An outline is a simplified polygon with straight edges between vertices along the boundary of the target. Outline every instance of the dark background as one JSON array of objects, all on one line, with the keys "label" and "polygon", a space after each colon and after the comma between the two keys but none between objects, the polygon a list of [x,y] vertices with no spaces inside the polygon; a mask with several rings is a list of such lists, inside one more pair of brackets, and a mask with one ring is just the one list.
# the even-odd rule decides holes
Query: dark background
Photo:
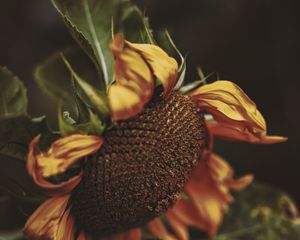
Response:
[{"label": "dark background", "polygon": [[[300,203],[300,193],[299,189],[300,177],[299,173],[300,161],[298,154],[300,146],[300,127],[298,123],[300,119],[299,104],[300,104],[299,53],[300,19],[299,15],[300,5],[298,0],[178,0],[135,0],[151,19],[152,28],[157,29],[167,27],[170,31],[175,42],[181,51],[188,54],[188,79],[196,79],[195,68],[200,65],[206,73],[217,72],[222,79],[229,79],[240,85],[256,103],[265,117],[271,134],[284,135],[289,137],[288,143],[266,146],[232,142],[230,143],[218,142],[216,150],[233,164],[239,174],[253,172],[258,180],[264,181],[283,189],[292,195]],[[47,114],[52,125],[55,126],[56,116],[55,104],[42,94],[35,84],[32,75],[33,67],[50,54],[69,45],[73,42],[57,13],[51,5],[50,0],[1,1],[0,16],[0,64],[8,67],[24,81],[27,88],[30,101],[29,110],[32,116]]]}]

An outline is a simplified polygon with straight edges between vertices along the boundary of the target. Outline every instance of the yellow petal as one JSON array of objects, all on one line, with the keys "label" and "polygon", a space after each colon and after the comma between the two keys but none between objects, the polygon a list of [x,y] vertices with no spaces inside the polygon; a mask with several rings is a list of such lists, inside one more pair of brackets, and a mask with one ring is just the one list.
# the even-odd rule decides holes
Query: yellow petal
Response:
[{"label": "yellow petal", "polygon": [[53,143],[47,152],[40,152],[38,148],[38,138],[36,138],[30,148],[32,148],[30,158],[27,165],[29,173],[36,170],[32,166],[32,162],[35,162],[37,170],[40,171],[42,176],[46,178],[52,176],[65,172],[72,165],[84,157],[91,154],[96,152],[99,149],[103,142],[103,137],[75,134],[58,139],[58,140]]},{"label": "yellow petal", "polygon": [[178,65],[175,59],[171,57],[159,47],[155,45],[149,44],[136,44],[126,41],[126,43],[130,49],[132,49],[140,53],[147,62],[151,67],[153,73],[162,84],[164,88],[164,95],[167,95],[172,89],[176,82],[178,70]]},{"label": "yellow petal", "polygon": [[111,111],[112,111],[112,118],[114,121],[123,120],[132,117],[136,115],[143,110],[144,105],[141,101],[142,96],[137,95],[139,94],[125,86],[120,85],[116,84],[114,84],[110,86],[108,93],[109,102]]},{"label": "yellow petal", "polygon": [[202,86],[189,94],[201,109],[205,110],[212,114],[216,121],[222,128],[216,129],[212,129],[213,133],[219,136],[228,138],[234,140],[240,140],[257,143],[269,143],[285,141],[287,139],[275,136],[267,136],[267,132],[265,120],[261,114],[257,109],[256,106],[242,90],[235,84],[229,81],[216,81],[216,82]]},{"label": "yellow petal", "polygon": [[71,195],[64,195],[51,198],[42,204],[32,215],[28,220],[25,225],[23,231],[26,237],[31,240],[38,240],[42,239],[49,240],[57,240],[74,239],[74,222],[70,213],[70,209],[67,209],[68,203]]},{"label": "yellow petal", "polygon": [[224,160],[211,152],[207,159],[202,159],[202,160],[188,184],[186,185],[185,190],[190,197],[190,201],[185,202],[181,202],[175,205],[175,214],[183,215],[183,210],[189,212],[189,214],[194,215],[194,217],[185,216],[183,219],[188,223],[200,228],[205,231],[211,236],[215,235],[221,222],[222,222],[223,216],[229,205],[233,200],[230,191],[231,188],[235,190],[241,190],[253,181],[253,175],[248,175],[236,180],[233,179],[233,170]]},{"label": "yellow petal", "polygon": [[111,48],[115,56],[114,73],[116,81],[108,88],[108,97],[110,109],[112,113],[112,119],[115,121],[127,119],[134,116],[143,110],[145,104],[151,99],[154,89],[154,79],[150,68],[140,54],[130,48],[123,49],[124,41],[120,34],[114,37]]},{"label": "yellow petal", "polygon": [[82,173],[66,181],[59,184],[54,184],[48,181],[44,178],[42,169],[38,164],[38,159],[37,157],[40,153],[38,146],[38,141],[39,143],[40,136],[36,136],[32,141],[29,147],[29,150],[27,164],[27,170],[29,174],[33,179],[35,183],[49,194],[52,195],[58,195],[63,193],[67,193],[73,190],[79,183],[81,179]]}]

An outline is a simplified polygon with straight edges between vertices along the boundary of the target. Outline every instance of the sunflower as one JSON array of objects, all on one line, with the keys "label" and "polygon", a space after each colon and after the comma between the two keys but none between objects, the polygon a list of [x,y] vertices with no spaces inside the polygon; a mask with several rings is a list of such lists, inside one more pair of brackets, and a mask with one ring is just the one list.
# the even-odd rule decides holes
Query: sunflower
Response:
[{"label": "sunflower", "polygon": [[154,44],[138,44],[127,41],[119,34],[112,39],[111,49],[115,58],[114,69],[114,80],[107,90],[111,125],[107,127],[102,136],[77,134],[70,134],[55,141],[47,151],[41,151],[38,147],[40,136],[36,136],[30,144],[27,165],[28,172],[36,184],[50,196],[33,214],[28,220],[24,228],[25,235],[30,239],[81,240],[93,238],[98,239],[129,239],[133,240],[142,238],[142,229],[161,239],[189,239],[188,227],[192,226],[206,232],[211,236],[215,235],[225,212],[233,201],[230,190],[242,191],[253,179],[251,173],[235,180],[233,170],[227,162],[213,152],[213,138],[218,137],[229,140],[237,140],[260,144],[283,142],[287,138],[276,136],[267,136],[265,120],[256,106],[237,85],[229,81],[219,81],[201,86],[182,95],[177,86],[178,65],[175,59]]}]

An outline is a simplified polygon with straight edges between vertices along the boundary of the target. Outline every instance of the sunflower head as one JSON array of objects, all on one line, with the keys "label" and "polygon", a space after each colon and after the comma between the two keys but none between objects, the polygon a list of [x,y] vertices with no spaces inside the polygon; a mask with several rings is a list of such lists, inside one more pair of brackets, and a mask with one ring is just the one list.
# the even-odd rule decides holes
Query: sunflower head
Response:
[{"label": "sunflower head", "polygon": [[157,97],[150,102],[141,113],[130,119],[116,122],[104,135],[105,142],[97,153],[89,157],[89,161],[85,166],[82,181],[73,195],[72,204],[72,211],[80,226],[90,233],[104,233],[109,234],[125,230],[142,225],[154,218],[160,216],[173,206],[180,197],[181,190],[190,178],[192,172],[198,164],[207,139],[205,130],[203,114],[197,108],[190,98],[174,92],[165,98]]}]

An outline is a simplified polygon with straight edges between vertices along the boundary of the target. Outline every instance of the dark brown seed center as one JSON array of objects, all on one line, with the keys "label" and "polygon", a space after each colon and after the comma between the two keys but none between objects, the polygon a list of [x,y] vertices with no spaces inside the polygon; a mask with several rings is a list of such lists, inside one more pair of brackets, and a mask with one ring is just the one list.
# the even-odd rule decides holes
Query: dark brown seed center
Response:
[{"label": "dark brown seed center", "polygon": [[183,187],[189,179],[191,174],[201,157],[201,152],[206,142],[206,136],[203,116],[189,97],[180,95],[172,92],[166,99],[155,98],[150,102],[142,113],[132,119],[118,122],[104,134],[105,141],[98,153],[90,157],[84,166],[84,174],[81,183],[73,194],[72,202],[73,204],[72,211],[77,223],[78,227],[89,233],[102,235],[120,232],[144,224],[150,220],[165,213],[177,200]]}]

